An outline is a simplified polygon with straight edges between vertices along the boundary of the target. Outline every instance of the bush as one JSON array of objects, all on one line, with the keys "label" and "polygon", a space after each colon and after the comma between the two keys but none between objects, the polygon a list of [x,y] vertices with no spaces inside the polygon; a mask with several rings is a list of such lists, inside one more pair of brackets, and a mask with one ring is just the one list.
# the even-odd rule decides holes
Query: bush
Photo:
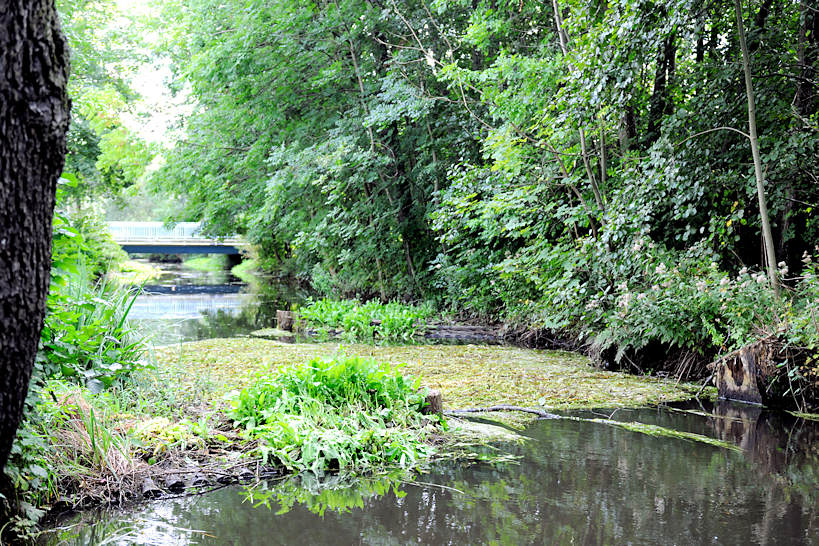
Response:
[{"label": "bush", "polygon": [[261,441],[255,453],[265,460],[292,470],[309,470],[319,473],[329,470],[365,471],[388,466],[413,467],[432,453],[432,448],[423,442],[425,434],[421,412],[425,397],[418,379],[406,378],[388,365],[354,357],[340,356],[333,359],[315,359],[306,364],[288,366],[246,388],[232,397],[232,418],[246,430],[247,436]]},{"label": "bush", "polygon": [[539,251],[536,255],[513,256],[498,267],[506,281],[520,285],[523,274],[540,296],[536,301],[506,300],[507,312],[526,325],[568,332],[588,345],[594,353],[610,352],[618,363],[627,354],[635,354],[652,345],[698,355],[705,361],[720,351],[729,351],[757,339],[760,330],[774,328],[785,312],[785,305],[777,301],[764,274],[743,268],[735,276],[723,271],[704,248],[695,247],[685,252],[667,249],[643,235],[606,242],[588,238],[576,247],[560,245]]}]

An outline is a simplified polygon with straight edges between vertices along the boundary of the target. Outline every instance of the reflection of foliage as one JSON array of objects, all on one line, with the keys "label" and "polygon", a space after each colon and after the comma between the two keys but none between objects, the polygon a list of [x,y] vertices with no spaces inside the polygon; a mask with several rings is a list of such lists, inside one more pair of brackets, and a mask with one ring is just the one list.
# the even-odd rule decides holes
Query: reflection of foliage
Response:
[{"label": "reflection of foliage", "polygon": [[356,508],[363,509],[367,500],[383,497],[391,492],[395,498],[402,498],[407,494],[398,487],[410,476],[407,471],[395,470],[389,473],[371,476],[333,475],[320,477],[309,472],[290,477],[281,483],[263,482],[246,489],[246,499],[253,503],[254,507],[263,506],[271,508],[271,500],[278,504],[277,515],[286,514],[297,504],[305,506],[311,513],[323,516],[326,510],[338,513],[347,513]]}]

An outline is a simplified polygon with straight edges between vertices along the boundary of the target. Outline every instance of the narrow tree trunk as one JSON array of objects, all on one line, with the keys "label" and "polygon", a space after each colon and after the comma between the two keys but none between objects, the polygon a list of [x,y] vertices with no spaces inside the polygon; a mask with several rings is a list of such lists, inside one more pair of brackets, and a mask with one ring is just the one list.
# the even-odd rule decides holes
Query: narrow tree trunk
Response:
[{"label": "narrow tree trunk", "polygon": [[607,179],[607,152],[606,148],[605,123],[602,114],[599,118],[600,147],[600,163],[601,185],[605,187]]},{"label": "narrow tree trunk", "polygon": [[801,21],[798,39],[797,52],[798,65],[800,69],[800,76],[793,102],[794,110],[803,123],[816,111],[816,101],[817,95],[815,91],[817,52],[817,35],[819,35],[819,11],[808,6],[807,1],[803,0],[800,6],[800,17]]},{"label": "narrow tree trunk", "polygon": [[[604,209],[603,200],[588,158],[585,131],[582,127],[579,130],[582,157],[584,164],[595,199],[597,205],[602,212]],[[553,12],[561,49],[565,58],[568,54],[568,37],[564,29],[562,15],[559,7],[558,0],[552,0]]]},{"label": "narrow tree trunk", "polygon": [[[361,74],[353,43],[348,40],[348,44],[360,93],[360,102],[363,110],[369,115],[369,110],[365,100],[365,91]],[[386,295],[383,270],[382,263],[380,257],[379,250],[377,249],[375,258],[379,283],[379,290],[382,301],[386,301]],[[370,146],[370,153],[375,153],[375,144],[374,133],[372,127],[368,125],[367,130]],[[368,198],[372,197],[365,183],[365,191]],[[371,226],[373,223],[373,218],[371,213],[369,219]]]},{"label": "narrow tree trunk", "polygon": [[584,165],[594,196],[596,204],[601,211],[605,209],[602,200],[602,195],[599,189],[594,172],[591,167],[584,129],[580,128],[579,132],[582,158]]},{"label": "narrow tree trunk", "polygon": [[777,297],[779,297],[779,283],[776,270],[776,263],[774,247],[766,201],[765,184],[760,155],[755,112],[755,103],[749,56],[745,35],[740,0],[735,0],[735,8],[739,38],[742,54],[742,60],[748,107],[749,133],[757,187],[758,200],[769,279]]},{"label": "narrow tree trunk", "polygon": [[647,130],[649,143],[656,141],[659,137],[664,116],[670,114],[673,110],[673,104],[669,96],[669,91],[675,71],[676,47],[676,36],[672,34],[666,38],[658,51],[653,92],[649,101],[649,113]]},{"label": "narrow tree trunk", "polygon": [[69,102],[66,89],[68,73],[66,45],[61,32],[53,0],[0,0],[0,470],[4,467],[21,418],[43,320],[50,277],[52,221],[57,181],[63,168],[66,149],[65,135],[69,124]]}]

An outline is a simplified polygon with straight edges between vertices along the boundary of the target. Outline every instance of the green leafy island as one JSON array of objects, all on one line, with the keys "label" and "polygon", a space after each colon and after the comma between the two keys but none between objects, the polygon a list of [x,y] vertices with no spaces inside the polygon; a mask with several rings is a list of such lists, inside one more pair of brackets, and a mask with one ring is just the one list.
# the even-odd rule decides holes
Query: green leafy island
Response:
[{"label": "green leafy island", "polygon": [[379,338],[389,341],[409,341],[425,329],[426,323],[434,314],[432,305],[412,305],[395,302],[384,303],[374,300],[364,303],[354,300],[333,300],[325,298],[312,301],[298,309],[298,318],[304,321],[306,326],[316,328],[325,333],[328,329],[340,329],[346,339],[364,341],[376,339],[376,332]]},{"label": "green leafy island", "polygon": [[306,363],[282,367],[270,376],[259,378],[232,398],[230,416],[250,437],[260,441],[256,450],[265,464],[270,463],[292,470],[310,470],[319,474],[329,470],[352,470],[359,472],[390,466],[412,468],[430,456],[434,449],[423,441],[434,428],[422,418],[425,390],[420,389],[420,379],[405,378],[399,371],[370,359],[341,355],[331,359],[314,359]]}]

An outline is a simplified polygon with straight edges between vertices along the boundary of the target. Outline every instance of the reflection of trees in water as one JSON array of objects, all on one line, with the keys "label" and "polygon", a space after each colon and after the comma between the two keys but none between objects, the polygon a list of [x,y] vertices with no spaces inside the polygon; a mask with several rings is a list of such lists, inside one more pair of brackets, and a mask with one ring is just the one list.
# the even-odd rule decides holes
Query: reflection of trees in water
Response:
[{"label": "reflection of trees in water", "polygon": [[[294,305],[305,301],[307,293],[294,286],[275,282],[268,279],[261,279],[241,288],[246,302],[238,309],[224,310],[201,310],[198,319],[142,319],[138,321],[140,330],[152,336],[155,345],[158,345],[182,341],[230,337],[275,325],[276,309],[289,309]],[[163,296],[150,296],[155,301],[156,309],[161,313]],[[211,293],[198,290],[197,293],[206,294]],[[218,295],[214,298],[218,305]]]},{"label": "reflection of trees in water", "polygon": [[[813,495],[803,496],[797,490],[814,489],[817,484],[814,476],[819,467],[815,458],[793,459],[775,474],[760,472],[752,451],[747,456],[687,441],[661,439],[589,423],[549,421],[531,431],[535,439],[519,449],[524,458],[522,464],[501,470],[487,466],[468,467],[447,464],[425,479],[463,491],[406,487],[406,497],[390,502],[363,494],[364,509],[352,523],[342,514],[329,515],[339,527],[356,526],[360,535],[377,544],[404,538],[423,543],[453,542],[458,543],[602,543],[686,541],[697,543],[710,542],[718,535],[721,542],[756,543],[774,540],[811,542],[817,522]],[[708,419],[664,412],[652,415],[659,425],[687,424],[680,429],[691,428],[691,420],[703,421],[692,428],[709,427]],[[322,505],[321,499],[297,489],[300,501],[309,510]],[[788,440],[791,428],[766,428],[768,436]],[[334,498],[351,498],[336,491]]]},{"label": "reflection of trees in water", "polygon": [[[816,424],[784,417],[738,415],[717,408],[714,418],[656,410],[622,411],[615,416],[697,433],[717,432],[724,440],[742,439],[745,454],[689,441],[654,437],[593,423],[566,421],[543,421],[529,429],[530,442],[509,448],[523,456],[521,464],[502,467],[440,463],[428,474],[413,478],[420,481],[438,483],[460,491],[397,482],[405,477],[368,477],[353,481],[331,476],[323,483],[302,477],[256,489],[254,502],[268,501],[272,509],[254,508],[244,491],[233,488],[151,509],[147,517],[156,516],[178,526],[206,530],[209,536],[196,537],[199,542],[216,544],[235,543],[360,543],[376,544],[433,543],[617,543],[763,543],[768,542],[815,543],[817,521],[815,490],[819,484],[815,442]],[[784,450],[785,456],[769,455],[769,450]],[[290,511],[274,515],[282,505]],[[805,440],[813,442],[805,449],[799,448]]]},{"label": "reflection of trees in water", "polygon": [[289,309],[295,304],[300,304],[307,298],[307,294],[295,286],[273,282],[269,279],[261,279],[248,285],[243,292],[249,294],[248,303],[242,307],[238,313],[229,313],[221,310],[204,312],[198,321],[189,323],[190,331],[182,331],[187,339],[204,339],[233,336],[238,332],[247,332],[257,329],[275,326],[276,309]]}]

